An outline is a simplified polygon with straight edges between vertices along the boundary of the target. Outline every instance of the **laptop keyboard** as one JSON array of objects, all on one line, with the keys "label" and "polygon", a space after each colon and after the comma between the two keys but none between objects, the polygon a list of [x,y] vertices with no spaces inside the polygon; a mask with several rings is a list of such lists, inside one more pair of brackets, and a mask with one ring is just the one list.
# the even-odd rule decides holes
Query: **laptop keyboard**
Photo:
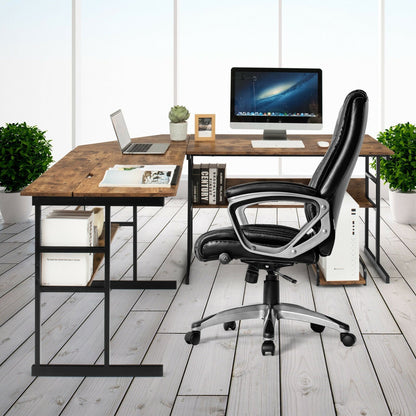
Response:
[{"label": "laptop keyboard", "polygon": [[126,149],[130,152],[146,152],[152,145],[153,144],[145,143],[135,143],[128,147],[130,148]]}]

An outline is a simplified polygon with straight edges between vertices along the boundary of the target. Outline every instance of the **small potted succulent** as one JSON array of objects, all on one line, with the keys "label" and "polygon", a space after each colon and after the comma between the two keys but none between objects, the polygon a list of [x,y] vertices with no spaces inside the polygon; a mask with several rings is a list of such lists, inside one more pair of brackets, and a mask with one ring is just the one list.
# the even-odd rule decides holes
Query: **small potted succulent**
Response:
[{"label": "small potted succulent", "polygon": [[187,136],[187,124],[186,120],[189,118],[190,114],[186,107],[178,105],[174,105],[171,109],[169,113],[170,125],[170,134],[171,140],[176,141],[181,141],[186,140]]},{"label": "small potted succulent", "polygon": [[4,222],[11,223],[26,221],[31,211],[31,197],[20,195],[20,191],[36,179],[44,172],[46,171],[52,161],[51,142],[45,138],[45,132],[40,130],[35,126],[29,126],[25,123],[9,123],[4,127],[0,127],[0,185],[3,189],[0,192],[0,207]]},{"label": "small potted succulent", "polygon": [[[379,133],[377,140],[393,151],[393,155],[385,159],[380,159],[380,176],[385,182],[389,184],[389,200],[393,218],[397,223],[416,224],[416,126],[409,123],[398,124],[389,128],[384,131]],[[374,160],[371,165],[375,168],[376,161]]]}]

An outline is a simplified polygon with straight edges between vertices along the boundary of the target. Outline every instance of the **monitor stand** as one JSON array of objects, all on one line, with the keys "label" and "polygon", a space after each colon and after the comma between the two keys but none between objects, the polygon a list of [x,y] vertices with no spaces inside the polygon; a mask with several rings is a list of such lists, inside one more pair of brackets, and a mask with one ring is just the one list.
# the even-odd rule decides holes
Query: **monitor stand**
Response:
[{"label": "monitor stand", "polygon": [[286,130],[264,130],[263,135],[263,140],[287,140]]}]

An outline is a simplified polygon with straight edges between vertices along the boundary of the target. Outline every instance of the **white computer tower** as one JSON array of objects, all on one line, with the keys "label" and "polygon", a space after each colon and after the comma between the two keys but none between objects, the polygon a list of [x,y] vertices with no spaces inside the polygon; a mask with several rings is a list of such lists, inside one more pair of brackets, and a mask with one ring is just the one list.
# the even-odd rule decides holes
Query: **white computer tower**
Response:
[{"label": "white computer tower", "polygon": [[338,220],[336,230],[336,234],[335,243],[331,255],[326,257],[321,257],[319,261],[319,266],[326,281],[359,281],[359,238],[358,227],[359,215],[358,210],[359,206],[349,194],[345,193]]}]

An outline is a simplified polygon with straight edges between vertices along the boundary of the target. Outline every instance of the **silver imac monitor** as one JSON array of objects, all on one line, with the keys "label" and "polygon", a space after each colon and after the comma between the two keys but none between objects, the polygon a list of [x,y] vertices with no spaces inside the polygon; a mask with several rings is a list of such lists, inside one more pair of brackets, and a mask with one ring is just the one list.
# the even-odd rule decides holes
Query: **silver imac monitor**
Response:
[{"label": "silver imac monitor", "polygon": [[231,128],[242,129],[264,129],[263,139],[286,139],[286,130],[313,130],[322,128],[322,69],[288,68],[239,68],[231,68],[231,90],[230,123]]}]

